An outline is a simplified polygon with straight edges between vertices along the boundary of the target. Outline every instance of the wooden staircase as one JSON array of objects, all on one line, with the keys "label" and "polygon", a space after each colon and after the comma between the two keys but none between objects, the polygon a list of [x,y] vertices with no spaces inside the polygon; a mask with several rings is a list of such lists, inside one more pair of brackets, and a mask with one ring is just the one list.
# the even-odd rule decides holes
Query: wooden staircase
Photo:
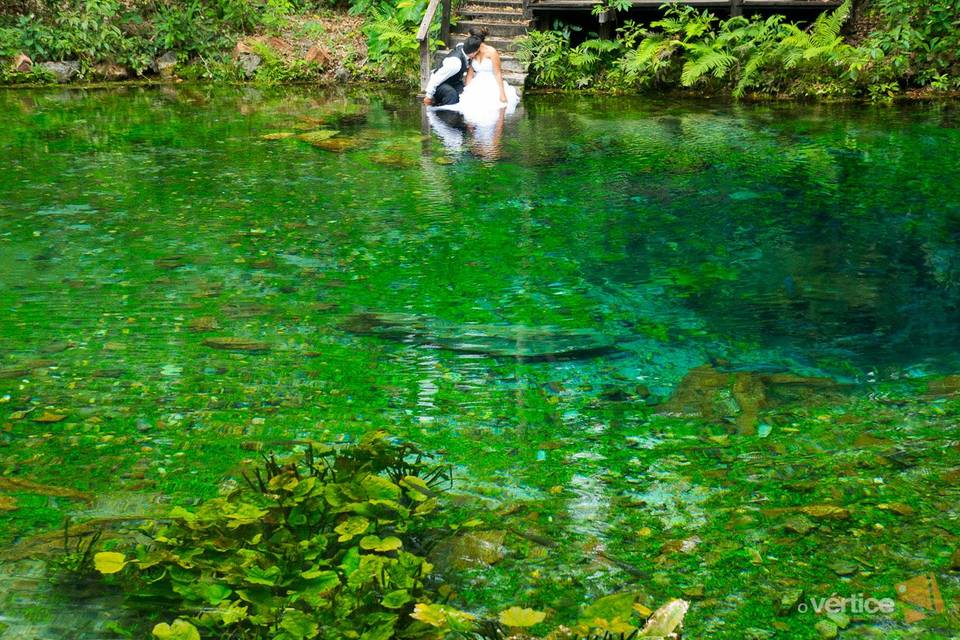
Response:
[{"label": "wooden staircase", "polygon": [[470,27],[485,27],[490,31],[485,42],[499,51],[501,56],[501,66],[504,80],[522,91],[527,75],[527,68],[515,57],[516,39],[527,33],[534,22],[525,15],[522,0],[467,0],[465,4],[458,10],[458,20],[451,28],[450,46],[454,46],[464,41]]}]

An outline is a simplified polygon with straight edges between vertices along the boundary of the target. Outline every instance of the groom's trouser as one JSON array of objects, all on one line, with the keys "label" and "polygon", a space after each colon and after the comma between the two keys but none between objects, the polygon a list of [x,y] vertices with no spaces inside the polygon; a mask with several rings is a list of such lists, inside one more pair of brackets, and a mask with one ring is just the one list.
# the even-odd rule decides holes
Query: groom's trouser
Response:
[{"label": "groom's trouser", "polygon": [[438,86],[434,93],[433,104],[437,106],[451,105],[459,102],[459,94],[454,87],[449,84],[443,83]]}]

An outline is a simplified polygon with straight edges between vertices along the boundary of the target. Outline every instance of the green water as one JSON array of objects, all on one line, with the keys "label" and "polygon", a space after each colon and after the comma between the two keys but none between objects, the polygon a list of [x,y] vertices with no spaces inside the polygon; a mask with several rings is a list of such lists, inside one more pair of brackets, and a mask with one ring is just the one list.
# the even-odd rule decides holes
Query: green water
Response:
[{"label": "green water", "polygon": [[[757,106],[619,98],[532,96],[498,128],[467,128],[444,143],[408,94],[371,91],[331,93],[186,87],[0,92],[0,476],[85,491],[91,502],[7,487],[15,508],[0,512],[0,539],[13,547],[72,518],[135,516],[208,497],[260,447],[288,451],[296,440],[348,441],[380,427],[446,456],[456,468],[456,509],[479,512],[491,528],[511,528],[498,564],[455,572],[459,605],[488,613],[511,603],[549,611],[549,623],[571,622],[581,604],[616,590],[637,590],[651,607],[677,596],[692,601],[685,638],[817,637],[815,613],[777,612],[776,600],[801,587],[805,598],[838,595],[896,598],[895,583],[933,572],[947,606],[918,623],[904,622],[904,602],[893,615],[857,615],[840,637],[952,637],[960,585],[950,559],[960,540],[958,401],[926,388],[937,376],[960,371],[960,109],[953,103],[903,107]],[[43,570],[19,554],[0,569],[21,579],[0,594],[0,619],[11,637],[102,637],[105,609],[40,590]],[[714,374],[766,381],[768,402],[745,429],[742,390],[716,389],[708,412],[682,411],[669,399],[691,370],[712,363]],[[332,129],[350,148],[338,154],[295,139],[264,140],[265,134]],[[788,523],[807,505],[844,506],[846,518],[810,517],[811,530],[799,534]],[[830,390],[772,397],[794,384],[776,375],[831,380]],[[243,338],[242,350],[217,348],[217,338]],[[522,533],[558,542],[542,547]]]}]

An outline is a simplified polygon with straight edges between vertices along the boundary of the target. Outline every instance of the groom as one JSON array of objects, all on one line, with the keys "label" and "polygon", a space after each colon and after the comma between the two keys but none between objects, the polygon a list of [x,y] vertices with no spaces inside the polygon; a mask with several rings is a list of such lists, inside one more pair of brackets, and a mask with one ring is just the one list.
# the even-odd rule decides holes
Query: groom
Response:
[{"label": "groom", "polygon": [[483,40],[475,36],[469,36],[463,43],[456,46],[444,59],[440,67],[433,71],[426,86],[423,103],[428,106],[441,106],[455,104],[459,102],[460,93],[464,90],[464,77],[470,62],[476,55]]}]

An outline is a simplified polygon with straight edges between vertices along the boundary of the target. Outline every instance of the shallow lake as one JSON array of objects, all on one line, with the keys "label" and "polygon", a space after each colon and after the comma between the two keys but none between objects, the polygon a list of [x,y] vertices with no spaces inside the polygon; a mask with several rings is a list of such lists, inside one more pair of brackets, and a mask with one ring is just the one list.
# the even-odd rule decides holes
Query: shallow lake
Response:
[{"label": "shallow lake", "polygon": [[[301,441],[346,442],[371,429],[386,429],[445,457],[456,469],[453,491],[463,509],[487,509],[489,527],[508,530],[500,561],[455,572],[461,606],[481,610],[516,604],[548,610],[554,623],[575,620],[579,606],[601,595],[634,588],[650,606],[675,596],[692,601],[685,638],[814,638],[823,615],[795,610],[797,602],[836,594],[898,599],[895,614],[855,614],[841,637],[943,637],[957,626],[958,573],[950,568],[960,537],[959,380],[941,376],[960,372],[960,113],[957,103],[892,106],[745,105],[643,98],[528,96],[514,115],[480,125],[426,117],[411,95],[394,92],[182,87],[0,92],[0,467],[0,538],[11,550],[0,570],[21,580],[0,588],[0,620],[18,637],[102,637],[105,612],[39,588],[44,573],[22,548],[72,519],[133,517],[208,497],[258,449],[289,450]],[[945,602],[899,600],[895,584],[932,573]]]}]

